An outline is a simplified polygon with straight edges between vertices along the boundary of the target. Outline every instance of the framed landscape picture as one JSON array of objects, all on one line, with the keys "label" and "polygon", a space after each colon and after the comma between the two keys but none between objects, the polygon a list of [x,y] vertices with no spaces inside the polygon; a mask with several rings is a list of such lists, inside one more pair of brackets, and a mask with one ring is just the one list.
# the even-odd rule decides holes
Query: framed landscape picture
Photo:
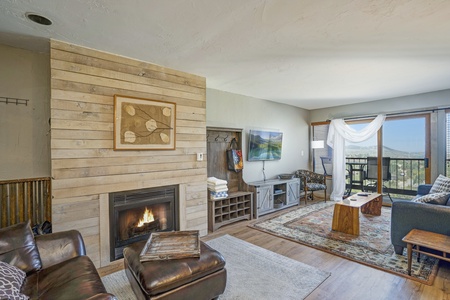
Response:
[{"label": "framed landscape picture", "polygon": [[175,150],[176,113],[176,103],[164,102],[155,100],[116,95],[114,97],[114,150]]}]

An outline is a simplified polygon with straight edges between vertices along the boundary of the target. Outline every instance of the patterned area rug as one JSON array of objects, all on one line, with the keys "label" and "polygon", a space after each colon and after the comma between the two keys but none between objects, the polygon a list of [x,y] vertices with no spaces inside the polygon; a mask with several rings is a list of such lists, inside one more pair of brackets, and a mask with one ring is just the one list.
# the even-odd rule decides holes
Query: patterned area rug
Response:
[{"label": "patterned area rug", "polygon": [[[277,299],[296,300],[303,299],[316,289],[323,281],[330,276],[330,272],[325,272],[318,269],[236,238],[229,235],[225,235],[206,242],[210,246],[219,251],[225,257],[227,273],[227,282],[225,291],[218,300]],[[101,277],[107,291],[115,295],[121,300],[132,300],[136,299],[124,270]]]},{"label": "patterned area rug", "polygon": [[383,207],[381,216],[373,216],[360,214],[360,236],[355,236],[343,233],[332,231],[331,226],[334,206],[333,202],[322,202],[294,210],[273,218],[250,225],[250,227],[282,237],[324,251],[373,267],[412,279],[428,285],[432,285],[438,268],[438,259],[422,255],[419,263],[413,253],[412,276],[407,275],[407,264],[406,249],[403,255],[396,255],[390,241],[390,218],[391,208]]}]

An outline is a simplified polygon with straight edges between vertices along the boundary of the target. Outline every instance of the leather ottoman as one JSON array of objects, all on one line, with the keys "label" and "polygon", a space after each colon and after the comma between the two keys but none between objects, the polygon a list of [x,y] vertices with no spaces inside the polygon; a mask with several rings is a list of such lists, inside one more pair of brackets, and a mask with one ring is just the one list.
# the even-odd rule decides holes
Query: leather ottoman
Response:
[{"label": "leather ottoman", "polygon": [[129,246],[124,249],[124,263],[126,274],[131,284],[133,290],[138,299],[187,299],[206,300],[215,299],[224,292],[226,284],[226,276],[225,261],[221,254],[201,241],[200,258],[191,258],[140,262],[139,256],[141,251],[145,244],[145,240]]}]

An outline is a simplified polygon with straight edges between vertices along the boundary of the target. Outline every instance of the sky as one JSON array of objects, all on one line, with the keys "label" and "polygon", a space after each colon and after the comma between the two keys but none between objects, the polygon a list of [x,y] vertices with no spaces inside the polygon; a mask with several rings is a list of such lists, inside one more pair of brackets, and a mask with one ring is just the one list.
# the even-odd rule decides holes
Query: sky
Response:
[{"label": "sky", "polygon": [[[383,126],[383,143],[385,147],[388,147],[396,150],[408,152],[425,152],[425,118],[419,118],[410,119],[386,120]],[[359,143],[352,143],[346,142],[347,146],[353,144],[359,146],[372,146],[376,145],[377,136],[374,136],[367,141]],[[364,128],[367,124],[350,124],[351,127],[357,130]]]}]

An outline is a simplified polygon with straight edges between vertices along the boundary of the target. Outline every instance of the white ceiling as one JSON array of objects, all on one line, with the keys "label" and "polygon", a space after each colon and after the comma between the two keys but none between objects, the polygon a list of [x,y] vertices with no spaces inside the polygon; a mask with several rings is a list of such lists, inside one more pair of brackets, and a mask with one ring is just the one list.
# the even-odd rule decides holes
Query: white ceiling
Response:
[{"label": "white ceiling", "polygon": [[[285,103],[307,109],[315,109],[446,89],[450,89],[450,0],[194,0],[0,0],[0,43],[32,50],[48,51],[48,39],[52,38],[153,63],[206,77],[209,88]],[[46,16],[54,22],[51,26],[35,25],[24,16],[28,11]]]}]

